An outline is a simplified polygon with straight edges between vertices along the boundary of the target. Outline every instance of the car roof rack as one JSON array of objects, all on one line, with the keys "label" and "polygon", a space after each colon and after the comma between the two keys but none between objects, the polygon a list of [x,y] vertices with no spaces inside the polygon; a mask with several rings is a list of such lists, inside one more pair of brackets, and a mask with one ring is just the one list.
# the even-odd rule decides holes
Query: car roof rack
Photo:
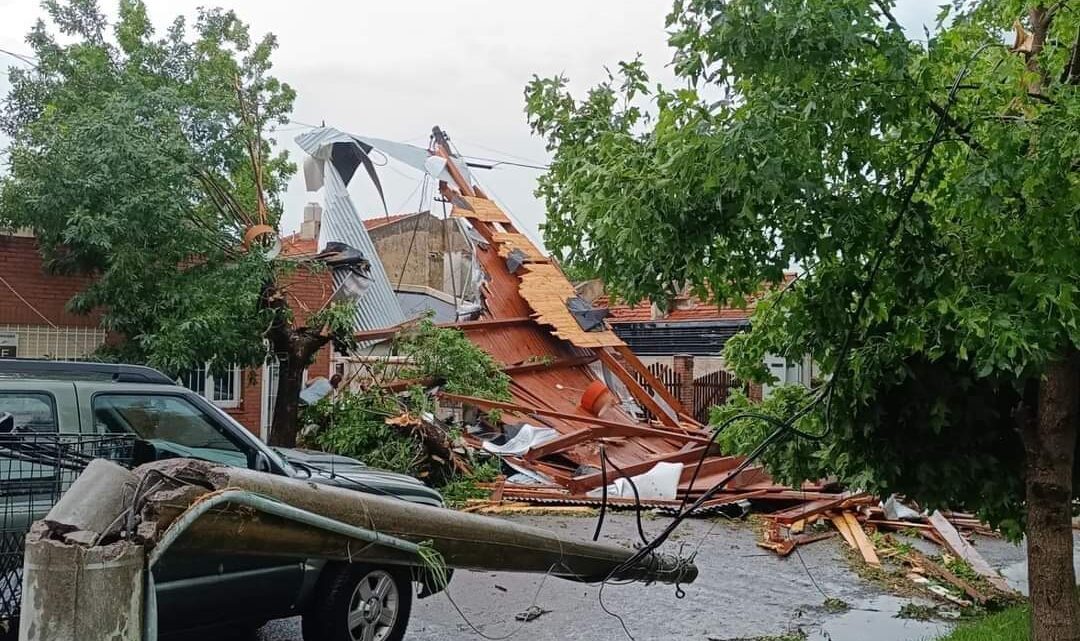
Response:
[{"label": "car roof rack", "polygon": [[135,365],[77,361],[61,361],[37,359],[0,359],[0,376],[12,376],[34,378],[44,378],[108,380],[119,382],[175,385],[176,381],[158,370],[150,367]]}]

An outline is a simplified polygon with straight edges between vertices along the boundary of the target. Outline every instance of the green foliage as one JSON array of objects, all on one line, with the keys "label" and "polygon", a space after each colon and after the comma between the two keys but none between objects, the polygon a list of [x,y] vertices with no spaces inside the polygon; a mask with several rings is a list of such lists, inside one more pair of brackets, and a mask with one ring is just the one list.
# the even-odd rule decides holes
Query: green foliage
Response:
[{"label": "green foliage", "polygon": [[447,392],[493,400],[510,400],[509,385],[510,379],[491,356],[468,340],[460,330],[438,327],[429,320],[422,320],[415,329],[399,337],[396,346],[399,353],[410,358],[413,364],[398,375],[402,378],[433,379],[442,384]]},{"label": "green foliage", "polygon": [[490,459],[483,462],[474,462],[471,474],[457,476],[441,486],[439,490],[447,504],[451,507],[461,507],[470,500],[483,499],[490,497],[490,491],[477,487],[477,483],[493,483],[501,471],[498,459]]},{"label": "green foliage", "polygon": [[[141,0],[121,0],[118,21],[110,25],[95,0],[46,0],[42,5],[58,36],[43,19],[27,36],[38,66],[34,69],[9,69],[11,87],[0,114],[0,129],[11,138],[8,173],[0,184],[0,227],[27,227],[34,232],[49,266],[57,271],[88,273],[96,278],[68,304],[75,312],[102,310],[102,326],[129,339],[114,352],[114,357],[149,363],[173,372],[208,361],[260,363],[266,354],[262,341],[271,313],[259,306],[263,286],[281,268],[256,252],[239,253],[244,224],[216,208],[196,173],[210,176],[249,212],[256,212],[256,187],[245,141],[287,119],[295,93],[269,74],[270,57],[277,44],[272,34],[256,41],[233,11],[203,9],[191,25],[178,17],[162,34],[155,33]],[[271,153],[272,140],[263,140],[262,155],[269,224],[276,225],[281,213],[281,194],[294,168],[285,155]],[[237,82],[246,104],[258,107],[248,124],[240,119]]]},{"label": "green foliage", "polygon": [[[569,94],[565,78],[534,79],[525,92],[530,123],[555,155],[537,191],[546,201],[550,217],[544,231],[548,248],[600,273],[611,292],[620,298],[662,300],[685,285],[715,301],[746,298],[796,262],[804,273],[787,291],[774,290],[753,314],[752,331],[729,342],[725,358],[743,380],[768,380],[762,360],[767,353],[798,359],[811,353],[826,377],[834,376],[832,401],[811,420],[828,426],[821,441],[787,447],[795,462],[771,455],[770,466],[788,481],[827,468],[852,486],[885,493],[900,491],[928,506],[968,505],[1015,536],[1022,530],[1023,450],[1012,415],[1050,361],[1080,345],[1080,129],[1080,94],[1066,67],[1080,24],[1080,12],[1057,11],[1035,74],[1000,42],[1016,18],[1027,22],[1027,1],[989,0],[955,4],[947,25],[938,25],[926,43],[911,41],[891,18],[889,0],[677,0],[667,22],[682,89],[652,87],[639,61],[629,62],[581,99]],[[947,105],[946,127],[917,186],[912,182]],[[726,439],[743,452],[754,428],[744,426]],[[880,265],[858,318],[856,304],[879,257]],[[950,94],[962,69],[961,89]]]},{"label": "green foliage", "polygon": [[977,584],[985,584],[985,577],[983,577],[973,570],[968,562],[958,557],[950,555],[945,555],[942,559],[942,563],[946,569],[956,576],[970,583]]},{"label": "green foliage", "polygon": [[[764,455],[763,461],[778,482],[798,486],[803,480],[823,478],[831,474],[832,465],[815,444],[803,439],[792,439],[768,450]],[[806,404],[810,393],[800,385],[775,387],[771,395],[761,403],[752,402],[741,390],[732,390],[725,405],[710,408],[710,424],[719,427],[741,413],[749,411],[768,415],[781,420],[793,415]],[[722,430],[716,441],[722,452],[726,454],[748,454],[760,445],[766,436],[776,428],[772,425],[757,419],[744,418],[733,421]],[[796,422],[795,427],[807,433],[818,434],[823,433],[823,426],[819,414],[810,414]]]},{"label": "green foliage", "polygon": [[315,424],[317,428],[312,438],[314,445],[326,451],[356,458],[370,466],[416,476],[423,460],[423,447],[419,440],[385,424],[385,419],[401,413],[401,407],[395,398],[377,387],[362,392],[344,392],[332,397],[327,397],[303,410],[302,419],[303,424]]}]

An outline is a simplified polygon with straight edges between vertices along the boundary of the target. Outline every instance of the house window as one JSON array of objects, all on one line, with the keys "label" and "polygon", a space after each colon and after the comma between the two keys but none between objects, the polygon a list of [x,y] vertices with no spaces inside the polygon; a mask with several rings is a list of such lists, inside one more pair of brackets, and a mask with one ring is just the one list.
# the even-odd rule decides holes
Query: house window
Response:
[{"label": "house window", "polygon": [[203,365],[189,370],[181,375],[178,380],[179,384],[197,393],[216,405],[223,408],[235,408],[239,406],[240,400],[240,384],[242,377],[239,366],[233,366],[220,373],[214,373],[208,365]]}]

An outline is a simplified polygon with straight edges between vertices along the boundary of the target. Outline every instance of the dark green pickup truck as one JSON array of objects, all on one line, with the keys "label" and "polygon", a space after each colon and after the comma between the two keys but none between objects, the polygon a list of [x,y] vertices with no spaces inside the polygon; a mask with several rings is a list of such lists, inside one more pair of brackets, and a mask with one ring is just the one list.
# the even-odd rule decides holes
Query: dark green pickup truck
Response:
[{"label": "dark green pickup truck", "polygon": [[[0,433],[10,438],[20,435],[135,435],[135,463],[178,457],[197,458],[367,492],[390,495],[412,502],[442,506],[440,495],[414,478],[368,467],[353,459],[316,452],[268,447],[219,408],[153,369],[128,366],[0,360]],[[316,559],[246,556],[166,556],[155,568],[160,630],[170,632],[226,625],[253,629],[272,619],[302,615],[305,641],[397,641],[403,637],[410,612],[415,583],[419,583],[420,596],[428,596],[433,588],[418,581],[409,567],[329,563]],[[0,497],[7,519],[6,530],[17,526],[11,515],[19,513],[17,499]],[[41,518],[49,506],[22,507],[25,522]],[[16,476],[20,463],[0,465],[0,475]],[[0,439],[0,464],[6,454]],[[13,483],[19,479],[0,479],[0,483]]]}]

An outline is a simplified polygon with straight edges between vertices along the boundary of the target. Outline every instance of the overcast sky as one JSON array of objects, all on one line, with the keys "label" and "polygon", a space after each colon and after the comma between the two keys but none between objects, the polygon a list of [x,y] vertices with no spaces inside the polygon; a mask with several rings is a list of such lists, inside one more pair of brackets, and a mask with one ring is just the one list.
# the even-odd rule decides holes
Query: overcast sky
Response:
[{"label": "overcast sky", "polygon": [[[396,0],[392,2],[362,0],[146,0],[153,19],[160,27],[180,13],[192,15],[198,6],[217,5],[235,9],[257,35],[270,31],[279,37],[274,73],[298,90],[293,122],[278,134],[279,143],[301,163],[302,153],[291,140],[308,124],[325,123],[345,131],[426,146],[432,125],[441,125],[464,155],[542,164],[548,158],[542,143],[531,135],[523,111],[523,88],[532,76],[568,75],[573,89],[580,92],[604,78],[604,67],[641,52],[655,80],[670,81],[664,19],[671,0],[549,0],[539,4],[508,0]],[[535,237],[544,215],[542,204],[532,194],[539,171],[503,165],[491,171],[477,171],[483,186]],[[22,54],[29,53],[23,37],[41,13],[38,0],[0,0],[0,48]],[[381,171],[391,211],[415,211],[420,203],[420,173],[393,163]],[[932,22],[937,3],[926,0],[899,0],[896,15],[914,37],[921,37],[923,24]],[[304,203],[311,199],[299,174],[289,186],[284,231],[297,228]],[[372,186],[359,176],[351,190],[365,218],[382,214]],[[6,66],[20,62],[0,53],[0,92],[7,91]],[[103,0],[103,6],[114,14],[116,2]]]}]

